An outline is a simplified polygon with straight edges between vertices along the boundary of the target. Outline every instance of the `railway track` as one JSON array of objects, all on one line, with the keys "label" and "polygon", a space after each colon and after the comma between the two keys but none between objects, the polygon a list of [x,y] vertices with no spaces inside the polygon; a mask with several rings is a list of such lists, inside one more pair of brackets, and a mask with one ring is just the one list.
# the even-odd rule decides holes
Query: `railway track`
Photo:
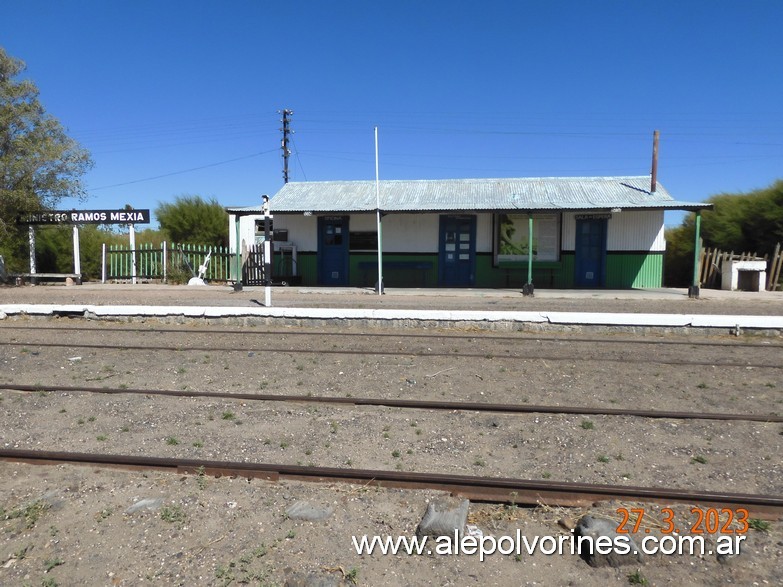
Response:
[{"label": "railway track", "polygon": [[183,390],[173,390],[37,385],[1,383],[0,390],[28,392],[57,392],[68,393],[81,392],[112,395],[125,394],[156,396],[211,398],[231,399],[245,401],[281,402],[327,404],[345,406],[370,406],[428,410],[509,413],[538,413],[572,415],[602,415],[684,420],[708,420],[783,423],[783,416],[768,414],[721,413],[711,412],[689,412],[658,410],[621,409],[597,407],[532,405],[473,402],[410,400],[387,398],[338,397],[328,396],[272,394]]},{"label": "railway track", "polygon": [[[0,326],[0,332],[18,332],[17,339],[0,341],[0,348],[54,349],[87,350],[90,357],[101,356],[100,351],[110,351],[108,362],[121,360],[122,352],[143,352],[144,362],[153,354],[186,352],[195,372],[198,352],[231,355],[236,370],[251,366],[257,378],[265,367],[260,360],[253,363],[236,354],[268,353],[283,354],[288,364],[290,355],[325,355],[325,361],[304,360],[289,366],[294,375],[300,370],[329,370],[340,356],[441,357],[478,364],[475,370],[483,375],[489,360],[543,360],[576,364],[579,369],[593,368],[588,361],[610,363],[604,370],[616,370],[615,364],[644,363],[696,369],[701,366],[772,369],[765,376],[769,384],[762,389],[764,379],[754,385],[763,392],[773,388],[782,365],[777,356],[783,343],[724,340],[660,340],[647,338],[516,335],[510,336],[409,332],[381,333],[292,330],[90,327]],[[783,513],[783,497],[778,496],[546,481],[368,469],[318,467],[294,465],[20,450],[1,450],[0,460],[41,464],[69,464],[192,473],[277,480],[288,479],[419,489],[423,488],[445,490],[478,501],[575,506],[610,500],[692,504],[697,506],[746,508],[756,517],[779,518]],[[275,394],[186,390],[87,387],[4,382],[0,389],[9,391],[147,395],[344,406],[372,406],[435,411],[601,415],[626,417],[783,423],[780,415],[633,409],[411,399]],[[172,339],[169,345],[169,336],[185,337],[200,334],[217,344]],[[104,340],[87,338],[93,334],[113,334]],[[699,352],[717,349],[711,360]],[[438,368],[452,369],[449,362],[440,361]],[[179,360],[163,354],[162,363]],[[102,362],[95,361],[89,368],[102,369]],[[671,349],[669,355],[658,355],[658,349]],[[54,353],[41,352],[41,359],[51,358]],[[350,348],[357,339],[365,348]],[[39,363],[27,362],[29,372]],[[42,331],[38,341],[31,333]],[[709,370],[717,378],[723,372]],[[300,341],[310,348],[297,348]],[[510,368],[506,362],[500,368]]]},{"label": "railway track", "polygon": [[[694,366],[756,368],[774,369],[778,370],[783,369],[783,361],[776,360],[772,362],[716,360],[665,359],[652,356],[603,356],[588,353],[582,356],[572,354],[554,353],[546,354],[525,346],[524,352],[511,352],[509,348],[503,353],[493,353],[489,351],[469,352],[460,351],[454,352],[424,351],[384,349],[372,350],[362,350],[361,354],[371,356],[424,357],[436,358],[441,357],[473,359],[522,360],[538,360],[575,362],[576,361],[598,361],[610,363],[626,363],[632,360],[636,363],[655,364],[675,366]],[[74,342],[64,343],[15,340],[17,341],[0,341],[0,346],[79,349],[88,350],[127,350],[153,352],[170,351],[233,353],[279,353],[319,355],[352,355],[358,352],[354,349],[308,349],[279,346],[245,346],[241,348],[206,345],[102,344],[78,343]]]},{"label": "railway track", "polygon": [[475,341],[479,339],[483,341],[516,343],[523,341],[547,343],[627,345],[642,346],[672,346],[767,349],[774,348],[783,348],[783,343],[770,340],[754,342],[723,337],[719,340],[675,340],[651,337],[637,338],[621,337],[608,335],[600,337],[588,337],[573,335],[546,335],[525,333],[521,332],[512,336],[483,332],[479,335],[473,334],[455,334],[446,332],[429,334],[406,332],[371,332],[326,330],[315,332],[311,331],[256,329],[192,328],[183,329],[160,327],[149,328],[104,326],[92,327],[75,326],[71,324],[64,326],[42,326],[28,323],[24,325],[9,324],[0,326],[0,331],[6,330],[67,332],[72,333],[83,332],[151,334],[188,334],[225,335],[244,338],[267,337],[300,337],[317,336],[323,338],[347,338],[398,339],[402,338],[424,340]]},{"label": "railway track", "polygon": [[431,489],[451,492],[475,501],[533,506],[540,504],[551,506],[585,506],[602,501],[630,501],[664,503],[684,503],[701,507],[745,508],[754,518],[778,519],[783,513],[783,496],[718,492],[702,492],[656,487],[640,487],[529,480],[506,478],[343,468],[311,467],[295,465],[240,462],[64,452],[0,449],[0,460],[38,465],[82,465],[137,470],[158,470],[181,474],[197,474],[265,479],[270,481],[289,480],[332,483],[338,482],[380,487],[414,489]]}]

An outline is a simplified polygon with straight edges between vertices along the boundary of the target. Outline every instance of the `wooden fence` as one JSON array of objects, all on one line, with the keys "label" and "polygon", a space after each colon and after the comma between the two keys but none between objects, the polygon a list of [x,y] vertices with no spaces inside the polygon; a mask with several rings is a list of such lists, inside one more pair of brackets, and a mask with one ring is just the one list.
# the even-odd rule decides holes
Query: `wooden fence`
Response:
[{"label": "wooden fence", "polygon": [[699,281],[704,288],[720,288],[722,266],[725,261],[745,261],[762,260],[767,262],[767,277],[766,290],[771,291],[781,290],[781,273],[783,269],[783,252],[778,242],[771,257],[765,254],[762,258],[755,253],[745,252],[740,253],[728,252],[713,248],[702,248],[699,257]]},{"label": "wooden fence", "polygon": [[[193,276],[198,274],[199,268],[204,262],[209,253],[210,259],[204,278],[208,281],[228,282],[234,280],[234,271],[235,255],[229,252],[228,248],[203,245],[168,243],[164,242],[160,244],[144,243],[138,244],[135,251],[136,270],[134,275],[139,279],[169,281],[174,279],[185,282]],[[124,245],[110,245],[106,247],[103,271],[104,280],[130,280],[133,276],[133,250]]]}]

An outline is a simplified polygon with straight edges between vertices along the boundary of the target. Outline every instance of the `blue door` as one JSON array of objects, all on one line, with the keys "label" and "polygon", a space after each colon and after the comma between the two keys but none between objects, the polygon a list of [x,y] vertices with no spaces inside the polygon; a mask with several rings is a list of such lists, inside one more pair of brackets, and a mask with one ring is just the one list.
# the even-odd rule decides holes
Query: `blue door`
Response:
[{"label": "blue door", "polygon": [[473,286],[475,282],[475,252],[476,216],[441,216],[439,231],[439,285],[449,287],[466,287]]},{"label": "blue door", "polygon": [[604,287],[605,283],[607,219],[588,218],[588,219],[576,219],[575,260],[575,287],[596,288]]},{"label": "blue door", "polygon": [[348,216],[343,216],[318,217],[318,249],[317,253],[318,281],[319,285],[336,286],[348,285],[349,247]]}]

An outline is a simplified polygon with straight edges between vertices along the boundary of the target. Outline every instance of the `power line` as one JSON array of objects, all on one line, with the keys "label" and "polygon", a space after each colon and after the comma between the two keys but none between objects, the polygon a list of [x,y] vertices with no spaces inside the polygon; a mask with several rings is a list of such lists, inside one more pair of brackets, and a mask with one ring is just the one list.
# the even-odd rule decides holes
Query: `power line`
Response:
[{"label": "power line", "polygon": [[308,181],[307,180],[306,174],[302,165],[301,160],[299,156],[299,151],[297,146],[292,136],[291,141],[291,142],[294,148],[294,154],[296,157],[297,162],[301,171],[304,181]]},{"label": "power line", "polygon": [[187,169],[154,176],[125,182],[92,188],[86,191],[90,192],[117,187],[119,187],[149,181],[182,174],[222,165],[263,155],[276,151],[276,149],[269,150],[228,160],[218,162]]}]

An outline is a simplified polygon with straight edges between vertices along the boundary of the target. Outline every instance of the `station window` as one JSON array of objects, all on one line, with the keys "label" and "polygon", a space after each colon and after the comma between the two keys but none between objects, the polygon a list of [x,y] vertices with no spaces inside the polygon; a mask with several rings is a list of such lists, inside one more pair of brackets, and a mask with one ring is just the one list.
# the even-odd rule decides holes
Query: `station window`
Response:
[{"label": "station window", "polygon": [[349,250],[358,252],[362,251],[369,252],[373,252],[377,251],[377,232],[373,231],[358,231],[349,233]]},{"label": "station window", "polygon": [[529,245],[532,245],[533,261],[559,261],[560,221],[560,214],[533,214],[533,237],[530,243],[528,237],[529,218],[527,214],[498,214],[496,218],[495,263],[508,263],[528,261]]},{"label": "station window", "polygon": [[[255,231],[256,235],[263,235],[265,231],[265,221],[262,217],[261,219],[255,219]],[[274,220],[270,218],[270,232],[273,232]]]}]

